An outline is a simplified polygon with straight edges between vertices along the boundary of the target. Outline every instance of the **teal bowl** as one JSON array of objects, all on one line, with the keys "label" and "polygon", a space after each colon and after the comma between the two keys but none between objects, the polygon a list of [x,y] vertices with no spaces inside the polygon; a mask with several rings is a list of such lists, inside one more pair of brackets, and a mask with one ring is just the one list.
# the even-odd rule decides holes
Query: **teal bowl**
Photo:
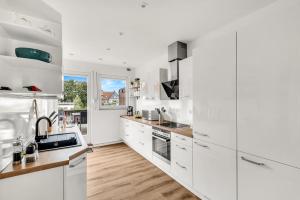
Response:
[{"label": "teal bowl", "polygon": [[16,56],[22,58],[33,59],[38,60],[49,63],[52,61],[52,57],[51,57],[50,53],[40,50],[36,49],[28,48],[19,47],[21,48],[16,48],[15,51]]}]

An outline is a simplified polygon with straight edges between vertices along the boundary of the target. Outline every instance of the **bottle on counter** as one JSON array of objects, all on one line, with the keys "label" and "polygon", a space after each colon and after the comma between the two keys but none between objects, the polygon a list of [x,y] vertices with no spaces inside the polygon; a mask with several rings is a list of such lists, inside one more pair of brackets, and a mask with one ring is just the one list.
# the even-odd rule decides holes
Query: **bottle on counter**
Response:
[{"label": "bottle on counter", "polygon": [[13,164],[15,165],[20,164],[22,163],[23,155],[23,143],[20,137],[18,137],[16,141],[13,142]]},{"label": "bottle on counter", "polygon": [[38,158],[38,151],[37,144],[35,143],[31,143],[27,146],[26,150],[26,154],[25,157],[26,163],[30,163],[35,162]]}]

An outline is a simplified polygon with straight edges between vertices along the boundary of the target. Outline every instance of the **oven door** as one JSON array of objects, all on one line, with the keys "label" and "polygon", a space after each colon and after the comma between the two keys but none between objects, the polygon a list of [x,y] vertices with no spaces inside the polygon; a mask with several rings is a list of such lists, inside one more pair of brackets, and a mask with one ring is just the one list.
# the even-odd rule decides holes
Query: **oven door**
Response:
[{"label": "oven door", "polygon": [[152,135],[153,151],[153,155],[159,158],[165,162],[169,164],[170,164],[170,156],[171,158],[170,149],[171,145],[170,144],[170,138],[166,138],[155,135]]}]

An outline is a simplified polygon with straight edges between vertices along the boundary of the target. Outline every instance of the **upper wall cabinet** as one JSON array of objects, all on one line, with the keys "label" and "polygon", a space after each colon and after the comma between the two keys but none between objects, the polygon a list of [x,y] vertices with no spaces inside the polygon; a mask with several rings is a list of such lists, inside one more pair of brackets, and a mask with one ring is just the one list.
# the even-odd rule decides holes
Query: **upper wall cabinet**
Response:
[{"label": "upper wall cabinet", "polygon": [[194,136],[196,139],[200,139],[234,149],[236,148],[236,33],[232,32],[233,33],[226,34],[216,37],[207,39],[201,44],[199,48],[193,51],[193,74],[194,78],[193,83],[193,95],[194,115],[193,119],[194,131]]},{"label": "upper wall cabinet", "polygon": [[180,61],[179,62],[179,99],[192,99],[192,95],[193,91],[192,92],[193,84],[193,70],[192,57],[189,57]]},{"label": "upper wall cabinet", "polygon": [[[27,93],[22,87],[34,85],[41,89],[43,95],[47,94],[56,96],[62,94],[62,36],[61,15],[52,8],[42,1],[38,0],[2,0],[0,4],[0,85],[11,88],[12,92],[5,92],[1,91],[1,95]],[[49,54],[51,58],[46,62],[32,58],[39,56],[37,51],[26,52],[22,51],[23,55],[16,53],[16,49],[21,47],[44,51]],[[43,58],[48,57],[45,53]]]},{"label": "upper wall cabinet", "polygon": [[300,3],[298,2],[276,12],[271,12],[254,20],[249,24],[239,30],[238,35],[238,123],[238,150],[290,165],[300,167],[300,150],[299,146],[300,136],[300,55]]}]

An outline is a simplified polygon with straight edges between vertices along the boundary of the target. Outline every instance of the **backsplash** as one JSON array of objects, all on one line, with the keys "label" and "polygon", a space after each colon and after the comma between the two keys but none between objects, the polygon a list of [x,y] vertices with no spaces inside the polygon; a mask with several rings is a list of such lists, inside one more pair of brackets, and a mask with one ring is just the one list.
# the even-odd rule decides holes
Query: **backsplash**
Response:
[{"label": "backsplash", "polygon": [[[33,99],[6,98],[2,97],[4,98],[0,98],[0,142],[4,140],[10,140],[22,135],[23,139],[27,139],[34,136],[35,124],[36,119],[33,113],[32,107],[33,105]],[[44,115],[48,116],[53,110],[57,110],[57,100],[37,99],[38,111],[38,116],[44,116]],[[40,125],[43,126],[43,124]]]},{"label": "backsplash", "polygon": [[166,109],[166,113],[163,114],[164,119],[170,121],[192,125],[192,120],[193,114],[192,109],[193,111],[193,104],[192,100],[184,99],[186,100],[145,100],[141,99],[137,101],[137,110],[140,111],[144,109],[147,110],[154,110],[155,108],[159,108],[163,107]]}]

